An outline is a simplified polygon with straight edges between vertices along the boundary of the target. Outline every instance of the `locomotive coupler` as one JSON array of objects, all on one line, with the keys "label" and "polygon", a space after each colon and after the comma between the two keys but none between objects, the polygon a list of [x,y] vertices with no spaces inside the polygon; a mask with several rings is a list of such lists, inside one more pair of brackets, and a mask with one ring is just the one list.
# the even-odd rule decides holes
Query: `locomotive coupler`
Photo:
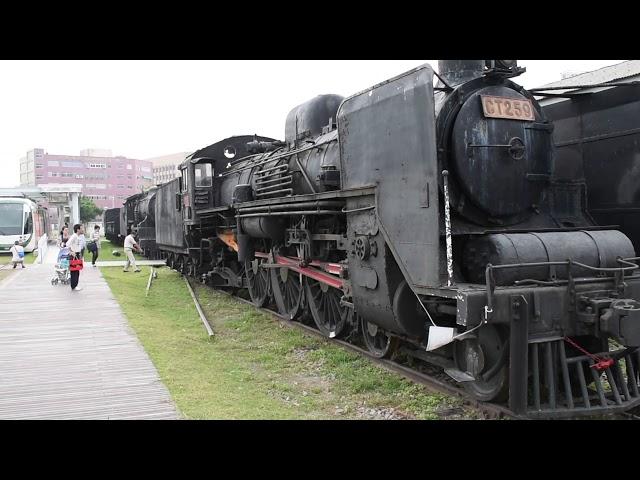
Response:
[{"label": "locomotive coupler", "polygon": [[632,299],[620,299],[613,301],[610,307],[605,309],[603,314],[600,317],[600,330],[607,333],[616,339],[625,346],[630,347],[636,347],[640,346],[640,302]]}]

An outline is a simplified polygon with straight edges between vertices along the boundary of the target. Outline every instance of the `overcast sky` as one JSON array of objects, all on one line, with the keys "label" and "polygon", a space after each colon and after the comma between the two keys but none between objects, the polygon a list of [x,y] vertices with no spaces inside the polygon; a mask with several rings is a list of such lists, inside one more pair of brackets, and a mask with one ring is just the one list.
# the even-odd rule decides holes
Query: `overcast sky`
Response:
[{"label": "overcast sky", "polygon": [[[19,158],[32,148],[44,148],[47,153],[77,155],[84,148],[107,148],[117,155],[142,159],[185,151],[193,151],[232,135],[256,134],[283,139],[286,114],[295,106],[319,94],[334,93],[347,96],[422,64],[429,63],[437,69],[437,60],[344,61],[0,61],[0,188],[19,185]],[[520,60],[519,65],[527,68],[527,73],[514,80],[528,88],[559,80],[562,72],[592,70],[621,62],[617,60],[588,61],[582,60]]]}]

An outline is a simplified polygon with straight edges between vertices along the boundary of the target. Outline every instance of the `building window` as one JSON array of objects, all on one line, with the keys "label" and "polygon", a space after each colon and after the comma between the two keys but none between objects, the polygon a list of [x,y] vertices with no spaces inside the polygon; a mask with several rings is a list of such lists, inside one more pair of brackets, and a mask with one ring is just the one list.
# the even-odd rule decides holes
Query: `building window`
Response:
[{"label": "building window", "polygon": [[126,169],[128,170],[132,170],[132,166],[131,164],[127,164]]},{"label": "building window", "polygon": [[39,169],[40,168],[44,168],[44,164],[40,163],[37,163],[36,162],[35,167]]},{"label": "building window", "polygon": [[127,185],[127,189],[132,189],[134,188],[130,185]]},{"label": "building window", "polygon": [[62,161],[61,164],[62,167],[73,168],[84,168],[85,165],[81,162],[77,161]]},{"label": "building window", "polygon": [[103,169],[107,168],[107,165],[103,163],[90,163],[89,165],[88,163],[88,168],[98,168]]},{"label": "building window", "polygon": [[37,180],[42,180],[44,177],[45,176],[41,174],[37,174],[36,177]]}]

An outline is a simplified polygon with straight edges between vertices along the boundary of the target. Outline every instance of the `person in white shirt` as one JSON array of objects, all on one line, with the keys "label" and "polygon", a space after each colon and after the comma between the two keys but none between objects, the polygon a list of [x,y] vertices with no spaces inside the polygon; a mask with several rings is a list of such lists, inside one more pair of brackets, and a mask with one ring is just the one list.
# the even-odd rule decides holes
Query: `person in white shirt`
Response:
[{"label": "person in white shirt", "polygon": [[18,243],[20,242],[16,240],[13,245],[10,249],[10,253],[12,253],[12,258],[13,268],[15,269],[18,264],[21,264],[22,268],[25,268],[24,261],[24,251],[23,247]]},{"label": "person in white shirt", "polygon": [[98,257],[100,248],[101,248],[100,241],[100,226],[95,224],[93,233],[91,235],[91,241],[93,242],[94,246],[90,249],[92,253],[92,266],[95,267],[96,265],[95,263]]},{"label": "person in white shirt", "polygon": [[[80,235],[84,235],[84,230],[82,224],[76,224],[73,228],[74,232],[69,239],[66,246],[70,249],[71,256],[77,258],[81,258],[81,252]],[[76,271],[70,271],[70,283],[72,291],[78,291],[82,290],[82,287],[77,287],[79,281],[79,277],[80,271],[78,270]]]},{"label": "person in white shirt", "polygon": [[142,251],[141,250],[135,239],[131,230],[127,230],[128,235],[125,237],[124,244],[124,249],[127,259],[123,272],[128,272],[129,265],[133,265],[134,269],[134,272],[140,272],[141,270],[137,267],[133,253],[133,248],[139,252]]}]

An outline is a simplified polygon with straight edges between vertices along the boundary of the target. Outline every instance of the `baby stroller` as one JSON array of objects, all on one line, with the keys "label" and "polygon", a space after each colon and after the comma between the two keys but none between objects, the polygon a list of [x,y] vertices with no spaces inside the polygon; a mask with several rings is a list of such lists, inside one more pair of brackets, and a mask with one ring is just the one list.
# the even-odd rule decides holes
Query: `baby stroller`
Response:
[{"label": "baby stroller", "polygon": [[60,283],[66,285],[70,283],[70,275],[69,266],[70,258],[70,249],[63,245],[61,248],[57,258],[57,262],[55,266],[55,271],[56,275],[51,279],[51,284],[56,285]]}]

